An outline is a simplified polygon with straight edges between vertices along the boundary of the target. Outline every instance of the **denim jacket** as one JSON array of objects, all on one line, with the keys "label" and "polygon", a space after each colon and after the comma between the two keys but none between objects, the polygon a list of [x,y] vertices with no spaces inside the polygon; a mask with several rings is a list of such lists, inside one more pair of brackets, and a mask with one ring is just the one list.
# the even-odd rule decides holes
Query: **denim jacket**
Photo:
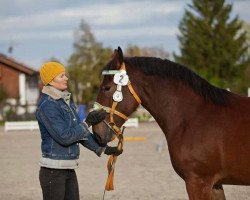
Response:
[{"label": "denim jacket", "polygon": [[71,160],[78,159],[80,153],[78,140],[85,140],[81,143],[90,150],[94,151],[99,157],[104,149],[95,140],[94,136],[88,129],[88,127],[81,122],[77,113],[76,107],[70,99],[67,104],[64,98],[54,91],[57,90],[51,86],[44,86],[40,100],[39,100],[36,112],[36,118],[37,118],[41,134],[42,144],[41,142],[42,157],[57,160]]}]

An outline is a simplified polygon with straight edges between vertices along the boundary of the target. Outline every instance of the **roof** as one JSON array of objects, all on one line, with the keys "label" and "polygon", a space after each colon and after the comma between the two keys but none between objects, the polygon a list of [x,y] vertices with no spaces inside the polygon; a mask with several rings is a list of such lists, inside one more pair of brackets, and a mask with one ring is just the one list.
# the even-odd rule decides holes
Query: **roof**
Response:
[{"label": "roof", "polygon": [[5,55],[0,53],[0,65],[1,63],[13,69],[26,74],[29,75],[33,75],[38,73],[38,71],[19,62],[12,58],[8,57]]}]

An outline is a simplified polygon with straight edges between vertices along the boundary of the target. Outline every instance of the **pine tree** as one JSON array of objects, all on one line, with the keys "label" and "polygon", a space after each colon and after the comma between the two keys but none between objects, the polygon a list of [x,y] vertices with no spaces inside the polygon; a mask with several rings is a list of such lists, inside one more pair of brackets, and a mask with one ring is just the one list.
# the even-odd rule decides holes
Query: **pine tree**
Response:
[{"label": "pine tree", "polygon": [[213,84],[225,88],[229,88],[238,92],[241,92],[242,88],[241,81],[246,67],[248,63],[246,55],[247,51],[246,38],[246,32],[242,28],[242,23],[237,16],[231,20],[230,15],[232,8],[232,4],[225,4],[225,0],[218,0],[214,1],[208,0],[193,0],[192,5],[188,5],[183,18],[179,25],[180,35],[177,36],[180,43],[180,55],[173,55],[176,61],[192,68],[196,72]]},{"label": "pine tree", "polygon": [[90,29],[89,25],[83,20],[82,20],[80,24],[79,29],[77,29],[75,33],[74,44],[74,53],[70,57],[68,63],[68,70],[70,77],[70,85],[71,91],[74,95],[74,99],[77,104],[82,103],[87,104],[94,100],[98,90],[100,82],[101,77],[100,76],[100,71],[103,66],[107,63],[110,58],[112,54],[111,48],[103,48],[101,43],[97,42],[95,38]]}]

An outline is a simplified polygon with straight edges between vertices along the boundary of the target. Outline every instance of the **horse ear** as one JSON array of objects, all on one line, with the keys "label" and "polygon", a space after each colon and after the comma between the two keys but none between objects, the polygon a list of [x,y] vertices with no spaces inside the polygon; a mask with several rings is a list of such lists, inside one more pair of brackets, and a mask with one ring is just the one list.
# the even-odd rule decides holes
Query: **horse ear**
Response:
[{"label": "horse ear", "polygon": [[115,49],[112,57],[112,62],[114,69],[118,69],[116,70],[120,69],[123,62],[123,53],[121,48],[119,46],[118,49]]},{"label": "horse ear", "polygon": [[123,54],[122,50],[118,45],[118,51],[119,59],[122,65],[123,61]]}]

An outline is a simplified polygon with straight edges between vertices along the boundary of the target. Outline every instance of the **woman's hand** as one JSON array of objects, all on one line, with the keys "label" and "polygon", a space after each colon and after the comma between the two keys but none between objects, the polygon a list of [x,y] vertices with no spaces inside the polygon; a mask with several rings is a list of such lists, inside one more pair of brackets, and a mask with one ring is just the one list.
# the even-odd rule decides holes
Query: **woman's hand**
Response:
[{"label": "woman's hand", "polygon": [[104,154],[108,155],[112,155],[119,156],[121,153],[122,155],[123,150],[118,150],[118,148],[117,147],[113,147],[107,146],[104,152]]},{"label": "woman's hand", "polygon": [[95,110],[91,112],[87,115],[85,122],[89,125],[87,126],[91,126],[91,125],[93,126],[99,123],[104,120],[107,114],[105,110]]}]

